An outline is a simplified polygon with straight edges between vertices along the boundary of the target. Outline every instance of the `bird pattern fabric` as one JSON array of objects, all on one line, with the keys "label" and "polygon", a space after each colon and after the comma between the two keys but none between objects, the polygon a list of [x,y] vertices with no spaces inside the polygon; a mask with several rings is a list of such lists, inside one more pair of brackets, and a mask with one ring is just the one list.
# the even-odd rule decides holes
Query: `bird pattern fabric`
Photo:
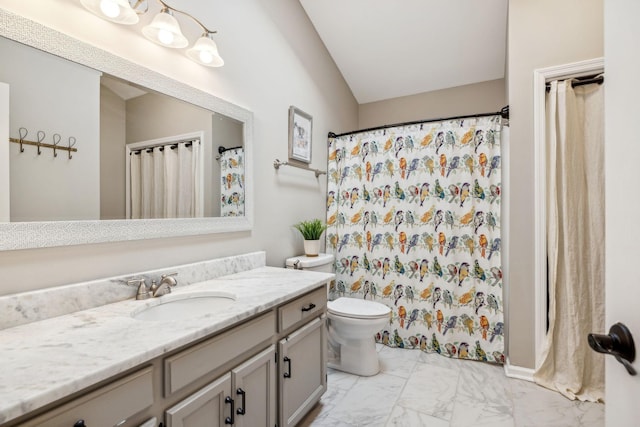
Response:
[{"label": "bird pattern fabric", "polygon": [[450,357],[504,363],[504,330],[500,227],[501,207],[501,162],[500,147],[501,117],[495,116],[422,123],[383,129],[329,139],[326,248],[335,255],[336,279],[330,290],[330,299],[343,296],[373,300],[384,303],[391,308],[389,324],[376,335],[377,342],[393,347],[416,348]]},{"label": "bird pattern fabric", "polygon": [[245,207],[244,176],[244,151],[241,147],[224,151],[220,156],[221,182],[221,194],[220,198],[221,216],[244,216]]}]

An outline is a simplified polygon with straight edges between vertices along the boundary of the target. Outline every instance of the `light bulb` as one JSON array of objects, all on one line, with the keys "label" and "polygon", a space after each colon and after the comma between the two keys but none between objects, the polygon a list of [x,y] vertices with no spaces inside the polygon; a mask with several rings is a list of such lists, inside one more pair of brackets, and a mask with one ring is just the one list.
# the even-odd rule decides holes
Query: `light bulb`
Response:
[{"label": "light bulb", "polygon": [[210,37],[210,33],[204,33],[196,42],[192,48],[188,49],[186,53],[189,58],[196,62],[209,67],[219,67],[225,64],[220,56],[216,44]]},{"label": "light bulb", "polygon": [[169,31],[164,29],[160,29],[159,31],[158,29],[157,37],[160,42],[166,45],[171,45],[174,39],[174,35],[173,33]]},{"label": "light bulb", "polygon": [[145,37],[154,42],[165,47],[176,48],[182,48],[188,46],[189,42],[186,37],[182,34],[178,21],[171,15],[171,10],[165,7],[164,9],[153,18],[152,22],[142,28],[142,32]]},{"label": "light bulb", "polygon": [[138,15],[129,3],[129,0],[80,0],[80,3],[88,10],[92,13],[101,18],[118,24],[131,25],[135,24],[140,21]]},{"label": "light bulb", "polygon": [[208,51],[207,51],[204,50],[199,52],[199,57],[201,62],[205,64],[210,64],[213,60],[213,55]]},{"label": "light bulb", "polygon": [[115,0],[100,0],[100,9],[103,14],[109,18],[114,19],[120,15],[120,8]]}]

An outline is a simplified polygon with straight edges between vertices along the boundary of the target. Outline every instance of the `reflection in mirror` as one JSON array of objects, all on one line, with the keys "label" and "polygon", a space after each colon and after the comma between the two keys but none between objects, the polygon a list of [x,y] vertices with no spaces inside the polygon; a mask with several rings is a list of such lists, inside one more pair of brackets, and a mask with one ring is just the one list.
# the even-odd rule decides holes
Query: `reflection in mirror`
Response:
[{"label": "reflection in mirror", "polygon": [[[253,117],[251,111],[69,36],[0,8],[0,37],[55,55],[50,69],[69,61],[77,68],[57,73],[37,75],[41,80],[31,80],[27,90],[19,98],[29,97],[20,114],[35,112],[33,122],[12,124],[10,133],[9,117],[19,117],[9,107],[9,86],[0,77],[0,138],[5,141],[16,135],[15,128],[29,127],[29,139],[36,141],[39,130],[47,134],[40,147],[25,145],[19,162],[10,163],[11,152],[20,149],[19,144],[9,143],[0,144],[0,250],[11,250],[208,234],[251,230],[253,225],[252,165]],[[230,216],[158,219],[98,219],[119,217],[123,209],[120,195],[116,212],[104,212],[104,206],[101,175],[109,180],[122,181],[122,176],[102,165],[99,128],[100,114],[98,106],[86,107],[84,98],[80,94],[98,99],[101,90],[99,80],[104,74],[133,83],[147,92],[162,93],[214,113],[211,119],[211,144],[202,146],[213,154],[203,160],[204,182],[211,184],[211,193],[205,197],[203,205],[210,204],[210,215],[220,215],[223,200],[221,172],[214,147],[242,147],[244,152],[244,216]],[[89,81],[85,91],[69,90],[56,93],[52,88],[65,87],[72,81],[81,80],[77,74]],[[232,131],[218,133],[218,122],[225,116],[230,119]],[[33,74],[40,65],[20,65],[16,65],[24,76]],[[38,197],[23,199],[24,188],[39,189]],[[47,145],[55,141],[58,134],[57,157]],[[36,220],[29,215],[46,213],[46,221]],[[3,57],[1,71],[8,69],[12,62]],[[70,152],[60,148],[76,141]],[[37,207],[27,214],[26,206],[30,204]],[[231,141],[229,134],[238,135],[237,141]],[[69,213],[69,206],[73,206],[73,213]],[[126,174],[124,189],[126,198]]]},{"label": "reflection in mirror", "polygon": [[244,216],[244,211],[245,200],[244,191],[245,186],[244,163],[244,151],[243,147],[238,147],[226,148],[220,145],[218,150],[220,154],[217,159],[220,161],[221,173],[221,216]]},{"label": "reflection in mirror", "polygon": [[[121,219],[217,217],[223,215],[244,215],[244,191],[227,191],[243,183],[240,178],[244,179],[243,154],[239,154],[240,164],[232,159],[218,159],[218,147],[243,147],[243,123],[232,118],[7,39],[0,38],[3,66],[0,70],[0,82],[9,83],[10,99],[10,136],[20,140],[19,128],[27,129],[28,137],[35,140],[37,131],[44,134],[43,143],[53,144],[56,135],[59,145],[65,146],[73,137],[77,151],[71,158],[30,147],[22,152],[18,144],[10,144],[10,221],[108,220]],[[233,164],[234,171],[227,170]]]}]

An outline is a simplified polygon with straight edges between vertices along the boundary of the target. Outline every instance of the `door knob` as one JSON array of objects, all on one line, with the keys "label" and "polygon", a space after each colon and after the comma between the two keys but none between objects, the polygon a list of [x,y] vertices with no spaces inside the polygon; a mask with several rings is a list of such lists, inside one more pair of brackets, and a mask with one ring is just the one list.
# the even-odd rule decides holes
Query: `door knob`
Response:
[{"label": "door knob", "polygon": [[632,335],[627,327],[621,323],[617,323],[611,326],[608,335],[596,334],[592,333],[588,334],[588,342],[590,347],[596,352],[613,355],[618,362],[622,363],[630,375],[638,374],[631,364],[635,359],[635,347]]}]

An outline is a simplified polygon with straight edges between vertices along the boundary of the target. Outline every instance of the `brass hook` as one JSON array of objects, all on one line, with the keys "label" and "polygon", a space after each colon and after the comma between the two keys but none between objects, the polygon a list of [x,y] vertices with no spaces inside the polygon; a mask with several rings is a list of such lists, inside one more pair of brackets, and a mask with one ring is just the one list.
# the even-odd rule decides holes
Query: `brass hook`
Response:
[{"label": "brass hook", "polygon": [[46,136],[45,132],[43,131],[38,131],[37,134],[37,154],[41,156],[41,152],[40,145],[44,140]]},{"label": "brass hook", "polygon": [[[20,151],[21,153],[24,152],[23,144],[23,140],[27,137],[28,134],[28,130],[25,128],[24,127],[20,127],[19,130],[19,135]],[[24,130],[24,134],[23,136],[23,132]]]},{"label": "brass hook", "polygon": [[68,139],[68,147],[69,149],[68,154],[68,158],[72,160],[71,149],[75,144],[76,142],[76,138],[72,136],[71,135]]},{"label": "brass hook", "polygon": [[53,135],[53,153],[54,157],[57,157],[56,146],[60,143],[61,139],[61,135],[56,133],[56,134]]}]

